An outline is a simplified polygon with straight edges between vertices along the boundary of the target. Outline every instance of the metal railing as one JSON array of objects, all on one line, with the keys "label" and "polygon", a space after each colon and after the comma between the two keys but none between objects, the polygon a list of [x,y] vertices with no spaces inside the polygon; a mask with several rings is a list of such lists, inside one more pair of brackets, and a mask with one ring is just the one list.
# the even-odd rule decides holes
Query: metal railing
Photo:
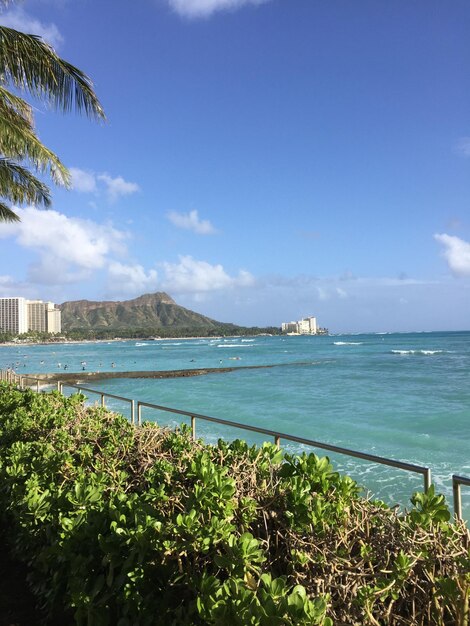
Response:
[{"label": "metal railing", "polygon": [[116,399],[121,401],[128,402],[130,406],[130,420],[133,425],[135,425],[135,401],[131,399],[106,392],[99,391],[91,389],[79,384],[73,384],[59,381],[57,384],[59,392],[63,394],[63,386],[71,387],[76,389],[80,392],[84,391],[84,392],[96,394],[100,396],[100,402],[102,407],[105,407],[105,397]]},{"label": "metal railing", "polygon": [[453,494],[454,512],[456,519],[462,519],[461,487],[461,485],[470,486],[470,478],[462,476],[457,475],[453,475],[452,478]]},{"label": "metal railing", "polygon": [[430,468],[394,460],[325,443],[259,427],[223,419],[172,408],[145,402],[137,401],[138,419],[138,424],[141,425],[142,421],[142,407],[146,407],[158,410],[188,417],[191,419],[192,436],[196,439],[196,420],[199,419],[206,421],[253,432],[268,436],[273,438],[276,445],[280,447],[281,439],[298,443],[312,447],[323,449],[333,452],[393,467],[420,474],[423,476],[424,484],[424,490],[427,491],[431,484],[431,472]]},{"label": "metal railing", "polygon": [[[272,437],[276,446],[280,447],[282,440],[289,441],[339,454],[423,475],[424,491],[427,492],[431,485],[431,468],[422,466],[350,449],[277,431],[196,413],[132,399],[99,390],[91,389],[82,385],[58,381],[57,386],[58,391],[63,394],[63,386],[75,388],[80,392],[85,392],[99,395],[101,406],[105,407],[105,398],[115,399],[129,403],[130,407],[131,423],[135,426],[142,426],[142,408],[148,408],[191,418],[192,439],[196,439],[196,420],[201,420],[260,434]],[[0,379],[24,388],[28,381],[34,381],[36,385],[36,391],[40,392],[40,384],[48,384],[46,380],[26,375],[17,374],[9,370],[0,370]],[[470,486],[470,478],[457,475],[452,475],[454,513],[457,520],[462,520],[461,485]],[[135,409],[137,404],[137,420]]]}]

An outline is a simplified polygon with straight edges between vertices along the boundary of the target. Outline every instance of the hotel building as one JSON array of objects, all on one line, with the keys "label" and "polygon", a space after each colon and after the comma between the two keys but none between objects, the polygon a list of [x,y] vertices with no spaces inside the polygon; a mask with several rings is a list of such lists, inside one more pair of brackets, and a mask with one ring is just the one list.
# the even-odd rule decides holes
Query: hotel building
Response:
[{"label": "hotel building", "polygon": [[14,334],[19,334],[27,332],[28,328],[28,312],[25,298],[19,297],[13,297],[11,298],[0,298],[0,331],[7,332]]},{"label": "hotel building", "polygon": [[281,326],[282,333],[293,334],[308,335],[325,334],[326,329],[322,329],[317,326],[317,322],[316,317],[311,316],[295,322],[283,322]]},{"label": "hotel building", "polygon": [[15,335],[33,331],[52,333],[61,333],[61,311],[55,307],[54,303],[40,300],[27,300],[21,297],[15,297],[13,298],[0,298],[0,331],[9,332]]}]

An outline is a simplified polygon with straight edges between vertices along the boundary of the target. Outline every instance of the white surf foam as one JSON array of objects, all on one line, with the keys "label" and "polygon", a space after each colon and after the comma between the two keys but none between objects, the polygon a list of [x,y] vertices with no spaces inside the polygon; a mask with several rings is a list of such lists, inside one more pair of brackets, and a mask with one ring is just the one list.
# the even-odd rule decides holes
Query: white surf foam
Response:
[{"label": "white surf foam", "polygon": [[431,355],[440,354],[446,352],[442,350],[421,350],[417,349],[419,350],[393,350],[389,351],[393,354],[404,355],[415,355],[415,354],[428,356]]}]

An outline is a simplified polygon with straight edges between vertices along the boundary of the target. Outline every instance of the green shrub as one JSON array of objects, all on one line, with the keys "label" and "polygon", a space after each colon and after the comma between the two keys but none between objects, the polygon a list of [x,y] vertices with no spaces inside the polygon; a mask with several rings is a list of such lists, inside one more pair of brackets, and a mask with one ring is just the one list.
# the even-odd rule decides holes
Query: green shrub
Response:
[{"label": "green shrub", "polygon": [[468,531],[463,524],[452,524],[444,498],[433,491],[412,496],[412,511],[404,513],[361,497],[358,485],[350,477],[338,475],[326,457],[285,455],[273,445],[249,446],[244,441],[220,442],[214,447],[192,439],[188,427],[172,430],[148,424],[136,429],[121,416],[99,407],[85,407],[83,395],[64,398],[57,393],[38,394],[0,385],[0,507],[3,525],[16,557],[27,564],[33,590],[51,614],[64,607],[73,611],[76,623],[92,626],[131,626],[184,624],[245,625],[277,625],[388,624],[407,625],[468,624],[469,567]]}]

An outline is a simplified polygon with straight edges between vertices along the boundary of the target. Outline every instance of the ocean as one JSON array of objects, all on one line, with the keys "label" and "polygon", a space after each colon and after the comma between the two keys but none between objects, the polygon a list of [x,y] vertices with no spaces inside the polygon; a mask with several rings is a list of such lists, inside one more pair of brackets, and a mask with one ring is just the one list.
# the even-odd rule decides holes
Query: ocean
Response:
[{"label": "ocean", "polygon": [[[157,370],[234,367],[233,372],[173,379],[112,379],[87,383],[89,387],[125,397],[257,426],[356,450],[429,467],[437,490],[445,495],[452,506],[452,473],[470,476],[470,332],[435,332],[431,333],[367,334],[332,336],[262,336],[249,338],[154,340],[38,345],[0,346],[0,368],[13,367],[19,374],[54,372]],[[340,455],[328,454],[336,468],[353,476],[367,492],[389,503],[407,507],[413,491],[422,490],[422,476]],[[211,423],[197,421],[197,433],[207,441],[215,443],[219,437],[230,439],[241,438],[261,444],[263,436]],[[143,418],[173,425],[185,421],[172,414],[143,409]],[[285,441],[282,448],[293,453],[313,451],[322,456],[328,453]],[[470,521],[470,488],[462,487],[463,515]],[[129,416],[127,404],[110,400],[107,405]],[[242,369],[250,365],[276,365],[272,368]]]}]

